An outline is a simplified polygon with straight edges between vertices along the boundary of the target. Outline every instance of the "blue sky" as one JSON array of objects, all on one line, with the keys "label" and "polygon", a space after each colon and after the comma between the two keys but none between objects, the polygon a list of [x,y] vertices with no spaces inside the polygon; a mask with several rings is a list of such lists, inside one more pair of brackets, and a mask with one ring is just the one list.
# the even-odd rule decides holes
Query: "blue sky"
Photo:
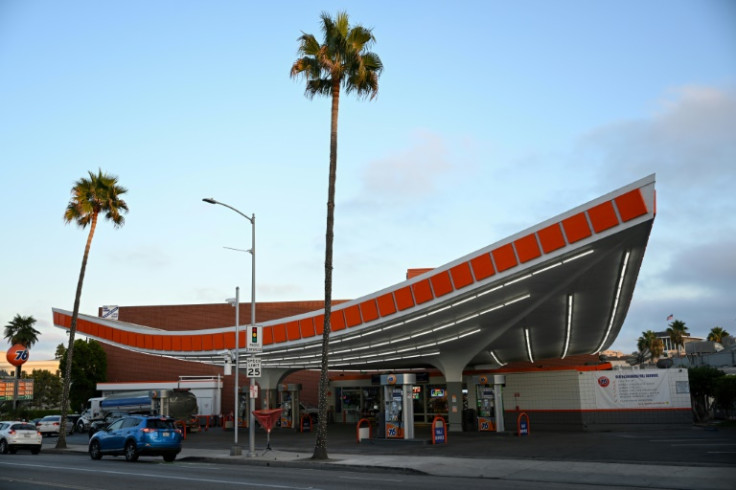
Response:
[{"label": "blue sky", "polygon": [[66,335],[52,326],[51,307],[71,309],[87,232],[61,219],[74,181],[99,168],[120,177],[130,209],[123,229],[102,222],[94,236],[80,310],[93,315],[101,305],[181,304],[222,302],[240,285],[242,296],[250,298],[250,256],[222,247],[250,248],[250,223],[227,209],[200,201],[211,196],[256,217],[258,301],[322,299],[329,132],[329,99],[305,99],[303,81],[289,79],[289,68],[297,56],[297,37],[304,31],[320,37],[319,13],[347,10],[353,23],[372,27],[385,69],[375,101],[341,98],[333,298],[359,297],[403,280],[407,268],[439,266],[651,173],[657,173],[658,213],[626,323],[612,347],[630,353],[643,329],[664,330],[669,313],[686,322],[692,335],[704,336],[716,324],[736,334],[736,197],[736,4],[728,0],[604,1],[326,2],[0,0],[0,163],[2,216],[0,321],[3,326],[17,314],[34,316],[42,336],[31,357],[47,360]]}]

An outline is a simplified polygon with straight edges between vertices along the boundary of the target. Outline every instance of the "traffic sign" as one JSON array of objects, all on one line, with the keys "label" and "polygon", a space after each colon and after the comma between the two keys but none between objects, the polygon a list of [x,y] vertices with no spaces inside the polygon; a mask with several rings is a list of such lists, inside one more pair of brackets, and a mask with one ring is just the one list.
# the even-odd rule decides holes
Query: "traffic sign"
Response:
[{"label": "traffic sign", "polygon": [[261,377],[261,358],[251,357],[246,359],[246,373],[247,377],[252,378],[256,378]]},{"label": "traffic sign", "polygon": [[246,352],[262,352],[263,348],[263,337],[262,326],[255,325],[247,326],[246,333]]}]

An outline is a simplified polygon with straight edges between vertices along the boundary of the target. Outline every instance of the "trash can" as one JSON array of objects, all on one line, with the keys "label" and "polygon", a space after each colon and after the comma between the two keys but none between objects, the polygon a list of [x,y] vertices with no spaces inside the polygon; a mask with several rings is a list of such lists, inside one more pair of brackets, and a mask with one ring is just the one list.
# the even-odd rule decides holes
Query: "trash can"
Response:
[{"label": "trash can", "polygon": [[477,431],[477,421],[476,410],[468,408],[463,410],[462,417],[462,431]]}]

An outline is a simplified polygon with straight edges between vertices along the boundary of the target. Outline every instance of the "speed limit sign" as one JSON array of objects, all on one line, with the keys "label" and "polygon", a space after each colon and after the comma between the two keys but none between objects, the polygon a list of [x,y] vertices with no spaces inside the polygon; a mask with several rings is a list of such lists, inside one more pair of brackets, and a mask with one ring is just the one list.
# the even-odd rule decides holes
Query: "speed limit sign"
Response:
[{"label": "speed limit sign", "polygon": [[261,358],[251,357],[246,359],[246,373],[247,377],[254,378],[261,377]]}]

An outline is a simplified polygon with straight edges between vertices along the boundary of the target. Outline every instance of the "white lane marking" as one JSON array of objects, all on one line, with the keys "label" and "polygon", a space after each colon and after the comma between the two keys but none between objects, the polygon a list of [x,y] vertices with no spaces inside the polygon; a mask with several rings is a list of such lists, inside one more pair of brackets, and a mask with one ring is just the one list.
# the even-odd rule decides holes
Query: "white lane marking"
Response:
[{"label": "white lane marking", "polygon": [[685,442],[708,441],[712,441],[715,439],[707,438],[679,438],[677,439],[650,439],[649,442],[661,442],[666,443],[681,442]]},{"label": "white lane marking", "polygon": [[[256,487],[257,488],[272,488],[302,490],[315,490],[315,487],[293,486],[285,485],[267,484],[262,482],[254,483],[243,481],[233,481],[205,478],[182,477],[136,472],[135,477],[147,477],[160,479],[179,480],[193,481],[207,483],[213,483],[226,485]],[[100,469],[94,469],[65,466],[57,466],[33,464],[21,463],[8,463],[0,462],[0,466],[26,467],[46,469],[54,469],[66,471],[73,471],[114,475],[131,476],[130,471],[116,471]]]},{"label": "white lane marking", "polygon": [[388,482],[397,483],[405,481],[404,479],[394,478],[378,478],[372,477],[350,476],[341,476],[338,478],[348,480],[358,480]]},{"label": "white lane marking", "polygon": [[55,488],[68,488],[76,490],[98,490],[98,487],[80,487],[77,485],[68,485],[56,482],[46,482],[31,480],[26,480],[18,478],[12,478],[0,477],[0,481],[4,481],[9,482],[15,486],[19,484],[32,484],[35,486],[47,486]]},{"label": "white lane marking", "polygon": [[675,444],[671,444],[671,446],[736,446],[736,443],[724,443],[713,442],[709,443],[691,443]]}]

